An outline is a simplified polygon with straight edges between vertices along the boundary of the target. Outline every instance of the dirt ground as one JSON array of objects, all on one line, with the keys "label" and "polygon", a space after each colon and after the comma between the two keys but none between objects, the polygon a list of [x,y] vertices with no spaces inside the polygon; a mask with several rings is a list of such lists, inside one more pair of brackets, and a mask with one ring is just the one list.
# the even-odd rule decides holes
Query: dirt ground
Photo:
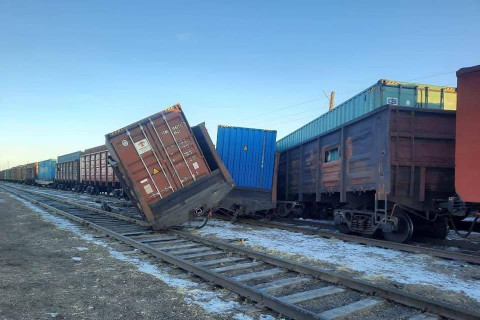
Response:
[{"label": "dirt ground", "polygon": [[226,319],[231,317],[207,312],[197,305],[185,303],[185,297],[177,288],[169,286],[156,277],[138,271],[134,265],[111,257],[108,249],[85,240],[71,232],[60,229],[44,220],[21,202],[0,191],[0,319],[192,319]]}]

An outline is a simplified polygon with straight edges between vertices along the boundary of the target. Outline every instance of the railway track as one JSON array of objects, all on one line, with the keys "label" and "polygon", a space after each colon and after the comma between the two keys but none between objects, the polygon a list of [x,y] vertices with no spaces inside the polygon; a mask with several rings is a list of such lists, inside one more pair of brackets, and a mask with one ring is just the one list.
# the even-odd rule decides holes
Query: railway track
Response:
[{"label": "railway track", "polygon": [[[353,235],[334,232],[330,225],[319,223],[307,223],[300,221],[295,221],[284,219],[277,221],[279,222],[244,218],[237,218],[237,222],[260,227],[274,228],[289,231],[302,233],[311,235],[315,235],[326,238],[336,238],[345,241],[358,243],[366,245],[407,252],[431,255],[431,256],[453,260],[459,260],[475,264],[480,264],[480,256],[479,252],[474,251],[478,246],[460,241],[455,241],[449,245],[457,246],[465,252],[462,252],[435,248],[427,244],[430,239],[424,239],[426,242],[417,242],[409,244],[398,243],[377,239],[364,237]],[[445,245],[447,242],[438,241],[430,244],[441,244]],[[228,217],[216,216],[221,219],[228,220]],[[307,226],[307,228],[301,226]]]},{"label": "railway track", "polygon": [[91,228],[178,267],[254,301],[284,316],[296,319],[333,319],[362,317],[366,319],[394,318],[400,311],[407,315],[406,319],[434,319],[438,316],[454,319],[480,319],[480,313],[472,310],[464,310],[456,306],[359,280],[269,255],[222,242],[202,238],[181,230],[172,230],[161,233],[150,230],[145,222],[83,205],[30,190],[25,190],[2,184],[0,188],[44,208],[49,211]]}]

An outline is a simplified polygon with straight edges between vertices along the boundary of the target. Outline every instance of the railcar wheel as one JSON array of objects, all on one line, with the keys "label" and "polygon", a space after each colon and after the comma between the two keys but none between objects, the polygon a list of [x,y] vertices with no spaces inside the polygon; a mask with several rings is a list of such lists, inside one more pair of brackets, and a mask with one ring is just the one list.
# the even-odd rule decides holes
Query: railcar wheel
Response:
[{"label": "railcar wheel", "polygon": [[411,238],[414,230],[413,223],[410,217],[405,213],[398,210],[398,211],[394,213],[394,216],[398,218],[398,227],[396,231],[390,232],[382,232],[383,237],[389,241],[400,243],[404,243],[408,242]]}]

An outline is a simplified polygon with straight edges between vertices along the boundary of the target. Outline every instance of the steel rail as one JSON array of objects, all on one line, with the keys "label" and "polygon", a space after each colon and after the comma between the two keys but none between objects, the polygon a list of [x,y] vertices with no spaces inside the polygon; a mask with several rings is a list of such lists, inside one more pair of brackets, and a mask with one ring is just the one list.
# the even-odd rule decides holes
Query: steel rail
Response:
[{"label": "steel rail", "polygon": [[[116,232],[112,231],[97,224],[81,218],[36,200],[6,189],[2,186],[1,188],[25,200],[29,201],[46,209],[49,211],[91,228],[132,246],[133,247],[152,255],[162,260],[194,274],[204,279],[215,283],[236,293],[253,300],[275,311],[292,318],[303,320],[315,319],[324,320],[319,315],[295,305],[282,300],[274,296],[251,287],[240,282],[204,268],[188,261],[166,253]],[[30,191],[24,190],[20,190],[28,193]]]},{"label": "steel rail", "polygon": [[256,226],[274,228],[289,231],[296,232],[328,238],[336,238],[348,242],[352,242],[389,249],[414,253],[431,255],[431,256],[453,260],[459,260],[475,264],[480,264],[480,255],[472,255],[458,252],[420,246],[410,245],[411,244],[398,243],[382,240],[362,237],[360,236],[345,234],[314,229],[303,228],[296,226],[288,225],[272,222],[241,218],[237,218],[237,222],[239,222]]},{"label": "steel rail", "polygon": [[[480,319],[480,313],[463,309],[447,303],[435,301],[415,294],[404,292],[381,285],[367,282],[317,268],[234,245],[196,236],[184,231],[174,230],[172,232],[181,237],[216,248],[233,252],[280,267],[326,281],[331,283],[340,284],[348,288],[387,299],[404,305],[453,319]],[[275,311],[296,319],[322,319],[319,315],[287,302],[267,293],[262,292],[240,282],[217,273],[175,256],[159,250],[114,231],[51,206],[1,187],[1,188],[38,205],[50,211],[92,228],[174,265],[205,279],[251,299]],[[113,218],[127,218],[120,215],[89,207],[85,207],[88,210],[107,215]],[[65,202],[53,197],[49,197],[44,194],[13,187],[13,188],[26,193],[32,193],[45,198],[60,202]],[[131,223],[144,222],[136,219],[128,218]]]},{"label": "steel rail", "polygon": [[255,259],[262,260],[274,265],[296,271],[303,274],[307,274],[328,282],[337,283],[349,288],[384,298],[407,306],[430,312],[446,317],[454,319],[480,319],[480,313],[476,312],[469,312],[450,304],[435,301],[416,294],[409,293],[387,287],[380,284],[375,284],[336,273],[324,270],[311,266],[252,250],[246,248],[193,235],[191,233],[180,231],[174,231],[179,235],[208,245],[227,250],[238,252]]}]

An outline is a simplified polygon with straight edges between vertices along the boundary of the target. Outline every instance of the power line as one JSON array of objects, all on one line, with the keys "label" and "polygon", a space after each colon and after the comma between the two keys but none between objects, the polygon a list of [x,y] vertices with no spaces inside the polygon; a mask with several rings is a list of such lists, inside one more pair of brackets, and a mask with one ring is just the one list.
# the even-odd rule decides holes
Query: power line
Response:
[{"label": "power line", "polygon": [[323,96],[319,96],[310,100],[305,101],[292,105],[272,110],[269,111],[261,114],[257,114],[254,116],[242,119],[237,121],[241,122],[252,119],[257,118],[261,116],[272,114],[272,112],[277,112],[281,111],[298,106],[316,101],[317,101],[324,98]]},{"label": "power line", "polygon": [[[306,104],[312,102],[320,100],[326,97],[320,96],[317,97],[306,101],[305,101],[292,105],[276,109],[271,110],[267,112],[243,119],[237,121],[241,122],[252,119],[255,119],[262,116],[269,115],[273,113],[275,113],[291,108]],[[455,73],[457,71],[449,71],[447,72],[443,72],[415,78],[407,80],[405,81],[408,82],[423,79],[431,78],[444,75]],[[364,89],[356,89],[337,93],[337,95],[339,95],[356,92],[360,92]],[[285,117],[288,116],[287,114]],[[255,122],[258,123],[258,121]]]}]

